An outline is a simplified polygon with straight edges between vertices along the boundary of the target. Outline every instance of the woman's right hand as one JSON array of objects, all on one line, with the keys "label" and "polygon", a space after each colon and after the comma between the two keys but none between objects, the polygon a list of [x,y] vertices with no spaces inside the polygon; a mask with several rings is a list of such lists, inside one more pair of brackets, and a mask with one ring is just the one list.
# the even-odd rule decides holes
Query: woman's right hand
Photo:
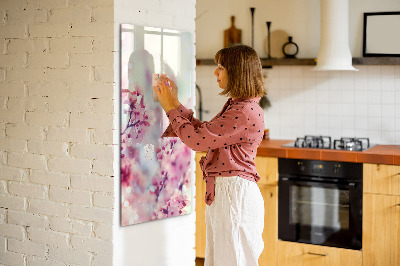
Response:
[{"label": "woman's right hand", "polygon": [[162,74],[160,77],[163,81],[164,82],[169,82],[171,89],[171,95],[173,103],[176,109],[177,108],[179,107],[180,103],[178,99],[178,88],[176,84],[169,78],[168,78],[166,74]]}]

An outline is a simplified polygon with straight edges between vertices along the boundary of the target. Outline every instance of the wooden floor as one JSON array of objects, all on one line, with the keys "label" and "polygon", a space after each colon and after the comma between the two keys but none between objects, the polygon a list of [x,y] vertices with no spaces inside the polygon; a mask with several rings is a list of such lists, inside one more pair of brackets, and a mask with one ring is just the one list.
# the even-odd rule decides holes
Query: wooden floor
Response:
[{"label": "wooden floor", "polygon": [[202,258],[196,258],[195,263],[196,261],[196,266],[204,266],[204,259]]}]

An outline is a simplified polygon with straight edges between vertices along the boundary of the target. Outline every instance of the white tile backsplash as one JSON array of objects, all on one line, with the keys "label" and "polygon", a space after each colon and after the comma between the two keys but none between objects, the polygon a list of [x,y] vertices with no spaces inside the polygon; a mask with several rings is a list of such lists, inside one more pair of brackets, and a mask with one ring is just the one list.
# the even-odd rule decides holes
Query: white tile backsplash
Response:
[{"label": "white tile backsplash", "polygon": [[400,80],[399,78],[399,83],[397,87],[395,89],[395,95],[394,100],[395,98],[395,103],[398,107],[400,104]]},{"label": "white tile backsplash", "polygon": [[354,105],[355,98],[354,83],[353,84],[353,88],[343,89],[341,95],[341,101],[342,103],[346,103]]},{"label": "white tile backsplash", "polygon": [[[355,117],[355,128],[356,132],[360,132],[361,131],[364,136],[367,131],[368,127],[368,118],[366,117]],[[356,133],[356,136],[358,136],[360,135]]]},{"label": "white tile backsplash", "polygon": [[308,120],[312,120],[310,121],[314,120],[312,118],[312,116],[316,117],[314,115],[316,112],[316,106],[317,106],[315,102],[315,99],[314,102],[305,102],[304,107],[304,115],[310,118],[311,119],[306,119]]},{"label": "white tile backsplash", "polygon": [[383,117],[382,120],[382,130],[383,132],[390,131],[395,131],[396,127],[394,122],[393,121],[393,117]]},{"label": "white tile backsplash", "polygon": [[356,105],[359,104],[368,104],[368,95],[366,90],[362,91],[363,90],[355,90],[355,97],[354,102]]},{"label": "white tile backsplash", "polygon": [[390,144],[396,143],[396,132],[394,131],[388,131],[384,130],[386,131],[382,131],[382,139],[387,139]]},{"label": "white tile backsplash", "polygon": [[317,128],[329,128],[330,121],[329,120],[329,116],[321,115],[317,115],[316,120],[316,124]]},{"label": "white tile backsplash", "polygon": [[377,91],[367,91],[368,99],[368,104],[381,104],[381,91],[379,90]]},{"label": "white tile backsplash", "polygon": [[368,119],[368,131],[375,131],[379,129],[381,129],[382,123],[381,124],[382,120],[382,119],[378,117],[370,117],[366,118]]},{"label": "white tile backsplash", "polygon": [[393,91],[395,90],[395,81],[394,76],[388,75],[390,76],[386,76],[383,80],[382,78],[382,92]]},{"label": "white tile backsplash", "polygon": [[[358,71],[339,71],[335,72],[321,71],[313,71],[313,66],[275,66],[271,69],[263,70],[267,77],[265,81],[269,97],[272,107],[264,111],[266,128],[270,128],[270,137],[276,139],[291,139],[308,134],[328,135],[335,139],[342,137],[369,137],[372,143],[389,144],[400,144],[400,66],[375,66],[357,65]],[[213,75],[214,66],[197,66],[197,84],[201,87],[203,98],[203,110],[209,110],[210,114],[203,114],[203,120],[209,120],[220,111],[227,98],[217,95],[220,91]]]},{"label": "white tile backsplash", "polygon": [[325,104],[327,103],[320,102],[322,103],[318,102],[315,104],[317,104],[316,109],[317,116],[321,115],[328,116],[330,114],[329,105]]},{"label": "white tile backsplash", "polygon": [[400,66],[395,66],[394,71],[394,78],[400,79]]},{"label": "white tile backsplash", "polygon": [[353,119],[354,119],[355,111],[355,107],[353,103],[342,103],[340,106],[341,113],[340,114],[345,118],[349,117]]},{"label": "white tile backsplash", "polygon": [[395,102],[395,91],[393,90],[389,91],[382,91],[382,95],[381,102],[383,105],[386,104],[394,104]]},{"label": "white tile backsplash", "polygon": [[356,104],[354,105],[355,111],[355,116],[358,117],[367,117],[368,115],[368,105],[366,104]]},{"label": "white tile backsplash", "polygon": [[400,134],[398,134],[400,131],[400,118],[398,115],[395,120],[395,126],[396,126],[395,130],[398,132],[396,134],[397,140],[399,136],[400,138]]},{"label": "white tile backsplash", "polygon": [[379,77],[375,75],[368,75],[367,87],[368,91],[377,91],[377,92],[381,91],[381,82],[382,84],[380,77]]},{"label": "white tile backsplash", "polygon": [[378,104],[370,104],[368,105],[368,109],[367,116],[370,118],[380,118],[382,115],[382,106]]},{"label": "white tile backsplash", "polygon": [[316,102],[319,103],[328,103],[330,99],[329,98],[329,90],[324,88],[317,88],[316,95]]},{"label": "white tile backsplash", "polygon": [[382,107],[382,118],[394,118],[395,116],[395,106],[393,105],[387,104],[383,104]]},{"label": "white tile backsplash", "polygon": [[[341,125],[342,130],[350,130],[350,129],[354,131],[355,125],[355,120],[354,116],[350,116],[346,117],[340,117]],[[351,136],[353,135],[343,134],[347,136]]]},{"label": "white tile backsplash", "polygon": [[395,70],[395,66],[391,66],[393,65],[389,66],[381,66],[381,74],[383,78],[394,79]]}]

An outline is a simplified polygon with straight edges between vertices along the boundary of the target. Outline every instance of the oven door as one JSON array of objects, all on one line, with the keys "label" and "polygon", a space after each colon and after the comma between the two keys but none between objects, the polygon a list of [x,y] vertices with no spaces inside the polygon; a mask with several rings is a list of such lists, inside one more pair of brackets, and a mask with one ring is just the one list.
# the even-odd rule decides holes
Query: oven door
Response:
[{"label": "oven door", "polygon": [[280,176],[279,182],[278,221],[278,238],[282,240],[336,247],[360,250],[362,246],[362,181],[356,182],[345,182],[332,179],[328,181],[319,179],[314,177],[284,177]]}]

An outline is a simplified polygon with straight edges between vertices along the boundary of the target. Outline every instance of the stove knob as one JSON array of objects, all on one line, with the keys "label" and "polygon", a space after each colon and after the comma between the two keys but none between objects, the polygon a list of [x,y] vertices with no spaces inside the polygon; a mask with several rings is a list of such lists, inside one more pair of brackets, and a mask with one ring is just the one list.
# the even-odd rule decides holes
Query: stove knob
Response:
[{"label": "stove knob", "polygon": [[300,171],[304,171],[305,169],[305,164],[304,166],[303,162],[299,161],[298,163],[299,169]]},{"label": "stove knob", "polygon": [[338,174],[340,170],[341,165],[339,164],[337,165],[335,165],[334,169],[333,173],[334,171],[334,174]]}]

